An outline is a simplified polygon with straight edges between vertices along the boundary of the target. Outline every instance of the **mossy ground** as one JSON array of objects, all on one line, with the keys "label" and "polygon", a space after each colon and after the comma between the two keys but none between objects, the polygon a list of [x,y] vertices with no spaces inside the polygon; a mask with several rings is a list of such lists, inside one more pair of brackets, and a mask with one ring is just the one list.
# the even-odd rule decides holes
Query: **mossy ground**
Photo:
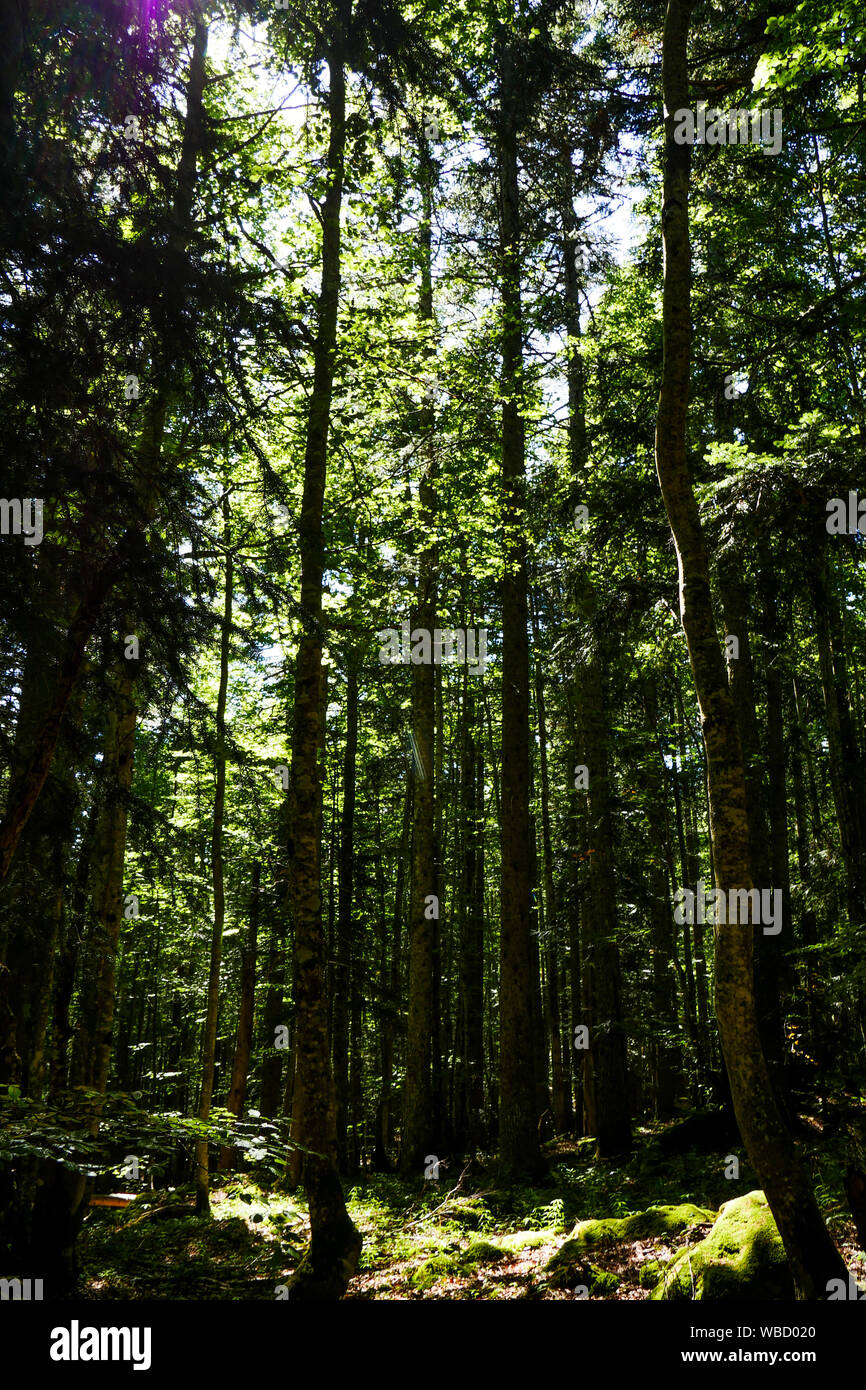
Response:
[{"label": "mossy ground", "polygon": [[[691,1154],[661,1161],[645,1133],[641,1150],[622,1166],[594,1159],[591,1140],[549,1146],[550,1172],[544,1186],[500,1188],[493,1172],[479,1168],[460,1182],[443,1167],[440,1181],[408,1183],[393,1176],[371,1175],[346,1191],[351,1214],[365,1237],[360,1267],[347,1295],[351,1299],[573,1299],[587,1286],[589,1299],[643,1300],[676,1256],[706,1236],[721,1205],[759,1186],[740,1152],[740,1179],[725,1180],[725,1156]],[[79,1241],[83,1296],[95,1299],[275,1299],[302,1257],[309,1232],[303,1196],[261,1186],[251,1176],[237,1175],[213,1189],[211,1221],[188,1215],[156,1218],[143,1214],[147,1205],[191,1200],[191,1193],[148,1193],[126,1210],[91,1210]],[[863,1282],[866,1266],[843,1202],[841,1168],[827,1155],[813,1160],[819,1201],[850,1269]],[[580,1223],[620,1221],[643,1214],[621,1226],[588,1227],[605,1238],[562,1251]],[[664,1207],[679,1208],[675,1215],[657,1212]]]}]

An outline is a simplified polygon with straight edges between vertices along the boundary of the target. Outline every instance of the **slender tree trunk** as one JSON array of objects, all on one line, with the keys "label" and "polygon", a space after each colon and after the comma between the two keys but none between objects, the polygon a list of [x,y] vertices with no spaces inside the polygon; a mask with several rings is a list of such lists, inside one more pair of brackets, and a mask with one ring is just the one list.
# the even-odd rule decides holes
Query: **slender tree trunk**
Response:
[{"label": "slender tree trunk", "polygon": [[468,675],[464,672],[464,695],[461,725],[461,791],[462,849],[460,903],[460,943],[458,1053],[459,1063],[456,1110],[456,1142],[459,1147],[476,1148],[482,1143],[484,1092],[484,1055],[483,1036],[484,1014],[483,865],[483,747],[477,728],[478,705]]},{"label": "slender tree trunk", "polygon": [[[438,1101],[433,1085],[433,1044],[435,1028],[434,974],[440,910],[436,869],[435,756],[436,670],[429,645],[424,660],[412,665],[413,776],[412,869],[409,933],[409,988],[403,1125],[401,1138],[400,1169],[406,1175],[423,1175],[425,1158],[437,1143],[436,1120]],[[436,462],[434,450],[435,408],[431,403],[422,411],[426,464],[420,483],[416,549],[419,557],[414,616],[420,643],[424,632],[430,645],[437,620],[438,582],[438,547],[435,541],[436,513]],[[421,282],[419,312],[422,322],[432,329],[433,311],[431,267],[432,165],[425,137],[421,136],[421,150],[423,211],[420,228]]]},{"label": "slender tree trunk", "polygon": [[[782,931],[776,936],[760,936],[756,942],[759,1023],[766,1057],[774,1070],[782,1065],[784,1045],[782,994],[789,974],[785,961],[785,951],[792,943],[785,740],[785,714],[783,698],[783,635],[778,614],[777,586],[773,570],[774,560],[767,554],[761,567],[761,589],[767,719],[766,730],[770,876],[766,882],[782,893]],[[763,980],[764,997],[762,1001],[760,987]]]},{"label": "slender tree trunk", "polygon": [[[750,607],[743,577],[743,559],[736,551],[720,558],[718,565],[719,584],[726,632],[737,637],[740,655],[728,664],[729,683],[738,723],[746,784],[752,879],[757,884],[771,886],[770,851],[767,799],[765,789],[767,774],[762,753],[756,706],[755,676],[748,616]],[[755,990],[759,1024],[765,1056],[778,1056],[779,1007],[778,982],[772,938],[758,937],[755,943]]]},{"label": "slender tree trunk", "polygon": [[272,920],[271,933],[265,967],[265,997],[261,1020],[261,1044],[264,1053],[261,1070],[260,1107],[263,1117],[272,1118],[278,1114],[282,1090],[282,1074],[286,1050],[276,1046],[278,1027],[287,1025],[286,1008],[284,1001],[285,977],[285,965],[281,957],[280,938]]},{"label": "slender tree trunk", "polygon": [[[681,614],[699,704],[707,756],[714,857],[721,890],[752,889],[745,779],[737,725],[713,612],[704,538],[688,465],[686,435],[691,353],[690,288],[691,277],[688,208],[691,147],[674,142],[674,113],[689,106],[687,50],[691,0],[667,0],[661,75],[666,116],[662,224],[664,247],[663,331],[664,360],[656,430],[656,465],[679,563]],[[846,1269],[824,1225],[812,1191],[777,1106],[761,1046],[753,989],[753,925],[715,924],[716,1013],[737,1118],[747,1151],[770,1205],[790,1261],[799,1299],[826,1299],[828,1279],[846,1277]]]},{"label": "slender tree trunk", "polygon": [[588,769],[589,852],[588,891],[583,919],[582,966],[589,1032],[589,1054],[593,1071],[595,1126],[599,1155],[603,1157],[626,1153],[631,1146],[626,1040],[621,1001],[621,970],[617,939],[616,892],[609,747],[604,642],[597,630],[592,595],[583,595],[584,608],[588,604],[590,652],[580,671],[580,715],[583,738],[583,763]]},{"label": "slender tree trunk", "polygon": [[[214,1087],[216,1043],[219,1008],[220,973],[225,912],[223,852],[223,831],[226,783],[226,711],[233,602],[233,572],[228,497],[223,497],[225,560],[224,608],[221,634],[219,678],[216,712],[215,783],[211,845],[211,863],[213,898],[213,919],[204,1034],[202,1046],[202,1082],[198,1119],[209,1122]],[[197,1140],[195,1180],[197,1214],[209,1214],[209,1141],[204,1137]]]},{"label": "slender tree trunk", "polygon": [[[242,949],[239,1012],[230,1083],[225,1109],[235,1116],[242,1115],[245,1101],[253,1038],[258,923],[260,902],[261,863],[257,861],[253,864],[251,897],[246,941]],[[236,1160],[237,1150],[230,1146],[223,1146],[218,1164],[221,1169],[229,1169]]]},{"label": "slender tree trunk", "polygon": [[520,225],[516,106],[516,76],[510,39],[500,37],[500,78],[499,145],[503,388],[502,426],[504,567],[502,587],[502,643],[501,841],[499,1147],[503,1173],[513,1179],[537,1171],[540,1159],[537,1124],[534,1056],[529,844],[532,833],[529,808],[529,741],[530,717],[526,540],[525,462]]},{"label": "slender tree trunk", "polygon": [[363,1162],[364,1132],[362,1100],[363,1080],[363,1001],[361,989],[361,963],[364,958],[364,942],[363,933],[359,931],[357,945],[357,958],[353,964],[351,975],[350,1054],[351,1060],[349,1082],[349,1126],[351,1130],[351,1137],[347,1147],[349,1172],[357,1174]]},{"label": "slender tree trunk", "polygon": [[[569,1131],[571,1120],[571,1106],[565,1082],[562,1042],[559,985],[559,908],[554,878],[550,804],[550,781],[548,761],[546,700],[541,662],[535,659],[535,698],[539,744],[539,766],[541,785],[541,831],[545,929],[544,973],[545,989],[545,1014],[550,1048],[553,1114],[555,1133],[562,1135]],[[537,613],[533,613],[533,640],[537,648],[539,640],[539,623]]]},{"label": "slender tree trunk", "polygon": [[[663,1119],[672,1116],[681,1081],[678,1050],[674,1041],[678,1027],[674,971],[674,927],[665,857],[654,845],[649,874],[650,881],[652,936],[652,1030],[650,1045],[653,1085],[653,1105],[656,1118]],[[658,700],[655,674],[651,672],[643,680],[644,706],[652,743],[647,752],[644,775],[649,820],[654,834],[668,836],[668,817],[663,778],[664,764],[658,749]]]},{"label": "slender tree trunk", "polygon": [[112,1044],[116,989],[117,961],[124,908],[124,868],[129,794],[131,790],[137,714],[134,701],[134,675],[125,661],[117,667],[112,680],[113,695],[108,719],[105,762],[109,780],[106,790],[106,802],[97,828],[91,883],[95,922],[95,968],[85,1016],[90,1024],[83,1037],[81,1083],[103,1095],[107,1085]]},{"label": "slender tree trunk", "polygon": [[[383,999],[381,1030],[381,1086],[377,1116],[374,1161],[377,1171],[391,1171],[390,1153],[393,1123],[394,1058],[400,995],[401,928],[405,907],[405,880],[411,840],[412,779],[407,777],[395,887],[390,960],[386,941],[383,940],[380,986]],[[381,832],[376,841],[381,844]],[[383,932],[385,926],[383,913]]]},{"label": "slender tree trunk", "polygon": [[828,561],[822,556],[813,563],[809,577],[814,603],[816,641],[825,707],[832,791],[840,835],[842,856],[846,871],[848,911],[852,926],[861,923],[864,917],[864,895],[866,891],[866,861],[864,857],[864,835],[861,809],[866,798],[858,750],[851,721],[845,655],[837,604],[826,569]]},{"label": "slender tree trunk", "polygon": [[333,1061],[335,1085],[338,1163],[342,1172],[347,1172],[347,1118],[348,1114],[351,988],[354,955],[352,921],[353,898],[355,791],[358,738],[358,679],[353,657],[350,655],[347,676],[346,707],[346,739],[343,763],[343,794],[339,846],[339,884],[337,910],[337,936],[332,973],[333,1024]]},{"label": "slender tree trunk", "polygon": [[330,1063],[321,892],[322,775],[319,761],[323,742],[322,715],[323,578],[324,566],[323,520],[341,271],[340,224],[346,137],[346,86],[343,32],[349,9],[344,6],[336,19],[327,54],[329,66],[327,188],[322,204],[322,269],[314,353],[314,375],[307,421],[303,493],[299,525],[301,574],[300,599],[303,626],[298,647],[292,730],[292,755],[289,799],[290,833],[288,852],[295,935],[295,984],[297,1072],[302,1095],[302,1123],[297,1136],[306,1148],[302,1172],[310,1213],[311,1246],[290,1284],[290,1297],[296,1300],[329,1300],[342,1298],[356,1267],[362,1239],[348,1216],[337,1169],[335,1095]]},{"label": "slender tree trunk", "polygon": [[[681,977],[686,1033],[692,1045],[696,1068],[692,1075],[700,1079],[703,1069],[701,1061],[703,1054],[696,1007],[696,990],[693,965],[691,936],[688,921],[682,924],[683,962],[678,971]],[[680,870],[679,875],[671,872],[671,881],[694,891],[694,883],[691,876],[692,868],[687,849],[681,787],[682,763],[682,743],[680,743],[680,767],[672,765],[669,776],[673,796]],[[694,1101],[698,1098],[697,1079],[692,1089]],[[675,947],[675,964],[679,960]],[[676,673],[674,679],[679,679]]]}]

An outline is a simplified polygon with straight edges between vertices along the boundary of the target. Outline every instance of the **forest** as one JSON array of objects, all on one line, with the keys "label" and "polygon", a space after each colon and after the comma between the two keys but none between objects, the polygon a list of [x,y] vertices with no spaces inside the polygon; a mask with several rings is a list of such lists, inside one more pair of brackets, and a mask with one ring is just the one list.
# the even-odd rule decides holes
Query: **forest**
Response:
[{"label": "forest", "polygon": [[7,0],[0,7],[0,595],[0,1300],[99,1305],[149,1301],[528,1300],[731,1305],[866,1299],[866,105],[866,12],[849,0]]}]

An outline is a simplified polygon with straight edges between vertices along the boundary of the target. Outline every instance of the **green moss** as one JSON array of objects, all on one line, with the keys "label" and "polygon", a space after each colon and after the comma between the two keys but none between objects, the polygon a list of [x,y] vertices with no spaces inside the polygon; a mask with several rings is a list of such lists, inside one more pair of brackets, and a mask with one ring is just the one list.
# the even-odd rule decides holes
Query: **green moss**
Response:
[{"label": "green moss", "polygon": [[476,1230],[485,1224],[490,1222],[491,1213],[481,1198],[471,1196],[467,1197],[456,1197],[438,1211],[439,1220],[450,1222],[470,1230]]},{"label": "green moss", "polygon": [[593,1265],[589,1266],[590,1274],[589,1293],[598,1297],[614,1292],[619,1286],[620,1280],[616,1274],[604,1271]]},{"label": "green moss", "polygon": [[583,1221],[576,1225],[569,1238],[579,1247],[584,1248],[604,1244],[657,1237],[677,1233],[695,1225],[713,1223],[716,1218],[716,1212],[697,1207],[690,1202],[674,1206],[660,1206],[622,1218],[613,1218]]},{"label": "green moss", "polygon": [[793,1284],[783,1246],[775,1222],[762,1192],[754,1191],[724,1204],[710,1234],[697,1245],[681,1252],[671,1263],[651,1293],[652,1300],[788,1300],[794,1297]]},{"label": "green moss", "polygon": [[658,1281],[664,1269],[663,1263],[658,1260],[650,1259],[640,1266],[638,1274],[638,1280],[641,1287],[648,1287],[652,1288]]},{"label": "green moss", "polygon": [[617,1276],[598,1269],[587,1260],[583,1248],[573,1240],[567,1240],[548,1260],[542,1271],[542,1281],[546,1286],[556,1289],[574,1289],[580,1286],[585,1287],[590,1295],[598,1295],[611,1292],[618,1287],[619,1281]]},{"label": "green moss", "polygon": [[467,1248],[460,1256],[460,1261],[464,1268],[470,1268],[480,1264],[494,1263],[500,1261],[505,1257],[505,1253],[500,1246],[484,1240],[476,1240],[471,1242]]},{"label": "green moss", "polygon": [[459,1277],[469,1275],[480,1266],[499,1262],[505,1258],[505,1251],[499,1246],[483,1240],[474,1240],[466,1249],[441,1253],[428,1258],[410,1275],[409,1282],[417,1289],[428,1289],[442,1277]]},{"label": "green moss", "polygon": [[553,1227],[541,1230],[531,1230],[515,1232],[504,1236],[500,1241],[503,1250],[509,1253],[515,1253],[522,1250],[539,1248],[552,1243],[556,1238],[556,1233]]}]

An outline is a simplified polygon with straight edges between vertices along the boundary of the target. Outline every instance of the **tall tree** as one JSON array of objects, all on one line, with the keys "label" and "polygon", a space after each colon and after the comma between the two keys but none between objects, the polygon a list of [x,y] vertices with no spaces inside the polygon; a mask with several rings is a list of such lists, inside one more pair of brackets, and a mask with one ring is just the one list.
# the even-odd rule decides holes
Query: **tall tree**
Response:
[{"label": "tall tree", "polygon": [[[211,869],[213,893],[213,909],[204,1032],[202,1044],[202,1078],[198,1118],[205,1125],[209,1122],[214,1087],[217,1032],[220,1000],[220,973],[225,915],[225,896],[223,838],[226,795],[226,714],[234,589],[234,580],[229,498],[225,492],[222,497],[225,561],[224,601],[220,636],[219,676],[215,716],[216,738],[214,754],[215,782],[211,842]],[[198,1214],[209,1214],[209,1146],[207,1136],[197,1139],[195,1173],[196,1209]]]},{"label": "tall tree", "polygon": [[502,455],[503,515],[502,646],[501,843],[499,1145],[503,1170],[512,1177],[529,1173],[538,1168],[539,1156],[534,1065],[533,1006],[529,848],[531,832],[529,743],[530,726],[526,528],[526,504],[520,196],[518,174],[519,97],[514,35],[501,25],[497,37],[499,89],[498,126],[502,380]]},{"label": "tall tree", "polygon": [[346,39],[351,17],[351,0],[338,0],[325,44],[329,75],[326,187],[321,206],[321,286],[318,298],[312,389],[307,416],[303,492],[299,522],[301,630],[296,665],[290,780],[289,867],[295,934],[295,982],[297,1082],[304,1123],[299,1138],[305,1148],[303,1178],[310,1211],[311,1243],[307,1256],[293,1277],[289,1295],[296,1300],[327,1300],[342,1297],[356,1267],[362,1239],[348,1215],[337,1170],[336,1104],[331,1066],[325,981],[321,883],[323,643],[324,506],[341,276],[341,214],[346,148]]},{"label": "tall tree", "polygon": [[[707,758],[713,855],[718,885],[726,895],[733,889],[752,890],[745,777],[735,710],[728,683],[713,610],[704,537],[688,463],[686,436],[691,355],[690,287],[691,267],[688,206],[691,147],[674,140],[675,112],[689,108],[688,47],[692,0],[668,0],[665,17],[662,66],[665,133],[662,227],[664,250],[663,324],[663,369],[656,428],[656,468],[678,558],[681,614],[699,706]],[[738,1123],[751,1162],[758,1175],[788,1254],[799,1299],[826,1299],[830,1279],[847,1278],[844,1264],[829,1235],[775,1099],[762,1048],[755,1006],[753,971],[753,924],[716,923],[714,931],[716,1015]]]},{"label": "tall tree", "polygon": [[[435,745],[436,673],[431,647],[437,623],[438,561],[436,496],[435,381],[426,385],[427,401],[422,410],[424,442],[421,450],[424,471],[419,483],[419,503],[415,539],[418,568],[413,616],[416,654],[424,658],[412,665],[413,796],[412,801],[412,871],[410,904],[406,1078],[400,1162],[402,1172],[422,1174],[425,1157],[440,1144],[433,1126],[434,970],[439,914],[434,793],[436,768]],[[432,224],[435,169],[426,130],[418,134],[422,206],[419,230],[420,275],[419,318],[429,336],[434,330],[432,271]],[[431,361],[430,343],[425,345],[425,366]]]}]

